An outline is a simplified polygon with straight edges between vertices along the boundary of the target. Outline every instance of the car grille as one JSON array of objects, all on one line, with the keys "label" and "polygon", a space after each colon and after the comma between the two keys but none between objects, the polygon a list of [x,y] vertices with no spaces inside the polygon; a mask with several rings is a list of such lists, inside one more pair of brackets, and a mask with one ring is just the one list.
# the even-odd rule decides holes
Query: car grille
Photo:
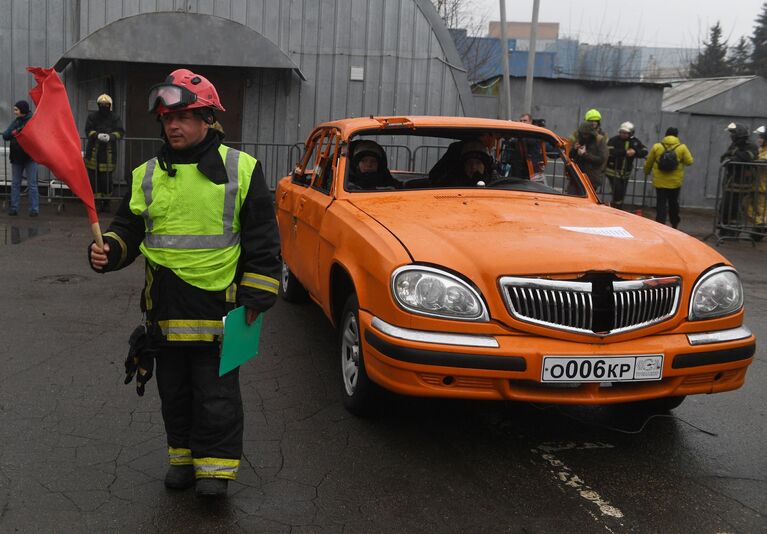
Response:
[{"label": "car grille", "polygon": [[674,316],[678,309],[681,281],[680,277],[667,277],[632,280],[618,280],[612,275],[596,275],[589,281],[550,280],[537,278],[503,277],[500,281],[503,297],[511,315],[518,320],[563,330],[603,336],[625,332],[656,324]]}]

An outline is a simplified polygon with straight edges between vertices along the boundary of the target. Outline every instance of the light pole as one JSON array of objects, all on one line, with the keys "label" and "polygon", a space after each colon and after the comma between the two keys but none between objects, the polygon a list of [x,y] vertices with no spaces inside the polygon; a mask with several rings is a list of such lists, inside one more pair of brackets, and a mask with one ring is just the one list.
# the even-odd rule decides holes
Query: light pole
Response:
[{"label": "light pole", "polygon": [[525,87],[524,112],[532,115],[533,84],[535,60],[537,31],[539,7],[539,0],[534,0],[533,9],[528,56],[526,79]]},{"label": "light pole", "polygon": [[501,59],[503,70],[503,82],[502,86],[504,93],[504,105],[502,117],[508,120],[511,119],[510,79],[508,53],[508,44],[506,20],[506,9],[505,0],[500,0],[500,12],[501,26],[500,30],[501,46]]}]

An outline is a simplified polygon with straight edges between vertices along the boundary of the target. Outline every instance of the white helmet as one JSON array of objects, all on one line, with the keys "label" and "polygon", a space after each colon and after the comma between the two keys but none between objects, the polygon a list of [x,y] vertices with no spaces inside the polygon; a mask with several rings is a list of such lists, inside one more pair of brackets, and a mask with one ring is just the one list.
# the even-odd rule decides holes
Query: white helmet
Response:
[{"label": "white helmet", "polygon": [[626,132],[633,135],[634,131],[635,133],[635,128],[632,122],[627,121],[623,123],[622,123],[619,128],[619,132]]},{"label": "white helmet", "polygon": [[760,126],[752,133],[764,136],[767,132],[767,127],[764,125]]}]

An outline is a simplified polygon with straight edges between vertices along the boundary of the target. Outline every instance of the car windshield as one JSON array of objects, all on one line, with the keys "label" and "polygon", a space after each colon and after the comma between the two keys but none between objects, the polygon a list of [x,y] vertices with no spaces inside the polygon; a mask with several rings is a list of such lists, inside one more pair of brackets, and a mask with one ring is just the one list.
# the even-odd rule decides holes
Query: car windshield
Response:
[{"label": "car windshield", "polygon": [[354,193],[365,193],[400,190],[471,188],[520,191],[541,194],[586,196],[585,188],[556,138],[544,132],[533,132],[522,130],[433,129],[387,130],[384,136],[380,130],[360,133],[351,138],[347,150],[347,167],[344,179],[344,189]]}]

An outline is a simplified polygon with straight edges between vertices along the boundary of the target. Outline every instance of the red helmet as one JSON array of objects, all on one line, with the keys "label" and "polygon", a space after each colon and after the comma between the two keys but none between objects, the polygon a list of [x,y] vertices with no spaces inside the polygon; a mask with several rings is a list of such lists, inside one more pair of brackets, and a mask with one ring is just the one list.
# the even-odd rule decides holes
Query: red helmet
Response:
[{"label": "red helmet", "polygon": [[220,101],[215,87],[208,79],[203,76],[194,73],[187,69],[177,69],[170,74],[163,83],[154,86],[150,89],[148,101],[148,111],[161,115],[173,111],[209,107],[222,111],[226,111]]}]

